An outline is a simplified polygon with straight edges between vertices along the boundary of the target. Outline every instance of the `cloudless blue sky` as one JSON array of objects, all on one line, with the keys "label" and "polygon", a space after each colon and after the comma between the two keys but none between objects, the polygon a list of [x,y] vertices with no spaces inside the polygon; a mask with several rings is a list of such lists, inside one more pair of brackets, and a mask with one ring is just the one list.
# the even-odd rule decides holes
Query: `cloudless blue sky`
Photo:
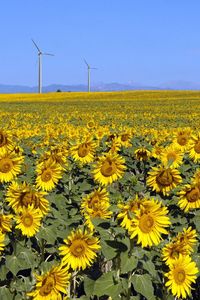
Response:
[{"label": "cloudless blue sky", "polygon": [[172,80],[182,80],[200,82],[200,0],[195,0],[54,0],[7,0],[0,3],[0,26],[1,30],[0,39],[0,84],[37,85],[37,52],[32,43],[32,37],[43,51],[54,53],[55,57],[44,56],[43,61],[43,85],[56,83],[65,84],[87,83],[86,70],[83,60],[84,56],[91,65],[99,69],[92,72],[92,82],[117,82],[124,83],[135,82],[143,84],[153,85]]}]

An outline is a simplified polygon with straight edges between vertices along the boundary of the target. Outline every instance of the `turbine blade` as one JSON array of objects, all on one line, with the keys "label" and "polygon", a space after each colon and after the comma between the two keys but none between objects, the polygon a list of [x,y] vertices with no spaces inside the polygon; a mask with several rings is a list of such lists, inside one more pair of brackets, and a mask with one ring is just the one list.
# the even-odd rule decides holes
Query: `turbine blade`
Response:
[{"label": "turbine blade", "polygon": [[56,56],[54,54],[46,53],[42,53],[43,55]]},{"label": "turbine blade", "polygon": [[41,51],[33,39],[32,40],[32,41],[35,46],[40,53]]},{"label": "turbine blade", "polygon": [[99,70],[97,68],[93,67],[89,68],[92,69]]},{"label": "turbine blade", "polygon": [[86,60],[84,58],[84,61],[88,68],[90,68],[90,67]]}]

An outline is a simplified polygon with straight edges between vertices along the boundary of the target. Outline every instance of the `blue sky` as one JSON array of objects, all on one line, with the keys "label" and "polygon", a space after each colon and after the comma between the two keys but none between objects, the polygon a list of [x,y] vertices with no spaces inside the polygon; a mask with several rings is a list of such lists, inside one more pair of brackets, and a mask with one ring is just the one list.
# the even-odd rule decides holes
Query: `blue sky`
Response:
[{"label": "blue sky", "polygon": [[99,69],[92,72],[92,82],[117,82],[124,83],[135,82],[148,85],[156,85],[163,82],[174,80],[182,80],[200,82],[200,0],[195,0],[54,0],[8,0],[1,1],[0,20],[1,35],[0,66],[0,84],[37,85],[37,52],[30,39],[33,38],[43,51],[54,53],[56,57],[43,57],[43,85],[55,83],[69,84],[87,83],[86,70],[83,60],[84,56],[91,65]]}]

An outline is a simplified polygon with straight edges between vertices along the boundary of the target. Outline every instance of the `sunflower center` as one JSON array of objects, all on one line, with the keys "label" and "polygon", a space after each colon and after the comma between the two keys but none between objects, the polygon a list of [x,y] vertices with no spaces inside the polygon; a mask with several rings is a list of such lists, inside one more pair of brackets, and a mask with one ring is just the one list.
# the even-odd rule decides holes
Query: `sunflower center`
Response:
[{"label": "sunflower center", "polygon": [[101,172],[103,176],[107,177],[111,176],[116,173],[116,164],[112,161],[110,159],[106,159],[102,165],[101,170]]},{"label": "sunflower center", "polygon": [[125,142],[128,141],[129,137],[129,134],[122,134],[121,137],[121,141]]},{"label": "sunflower center", "polygon": [[186,192],[186,197],[189,203],[190,202],[196,202],[200,197],[200,192],[198,188],[199,187],[195,187],[192,189],[187,193]]},{"label": "sunflower center", "polygon": [[139,150],[136,155],[138,159],[147,160],[148,157],[147,152],[146,150]]},{"label": "sunflower center", "polygon": [[170,161],[175,161],[177,156],[176,157],[176,153],[175,152],[171,152],[167,154],[167,160]]},{"label": "sunflower center", "polygon": [[51,293],[51,292],[53,289],[55,284],[55,280],[54,276],[50,275],[52,276],[49,276],[42,281],[42,287],[40,289],[40,295],[42,296],[46,296]]},{"label": "sunflower center", "polygon": [[87,125],[88,125],[89,128],[93,128],[95,125],[95,124],[93,121],[89,121]]},{"label": "sunflower center", "polygon": [[180,134],[177,139],[178,144],[182,146],[185,146],[187,144],[188,138],[185,134]]},{"label": "sunflower center", "polygon": [[3,173],[8,173],[13,167],[13,163],[11,159],[9,158],[4,158],[0,160],[0,172]]},{"label": "sunflower center", "polygon": [[1,132],[0,133],[0,147],[2,147],[7,144],[7,139],[5,135]]},{"label": "sunflower center", "polygon": [[199,141],[195,144],[194,148],[195,152],[199,154],[200,152],[200,140],[197,140]]},{"label": "sunflower center", "polygon": [[97,194],[95,195],[91,198],[90,199],[88,205],[89,208],[93,208],[97,207],[100,200],[99,196]]},{"label": "sunflower center", "polygon": [[84,241],[82,240],[77,240],[73,241],[73,242],[70,247],[71,252],[74,256],[79,257],[85,254],[85,250],[86,246]]},{"label": "sunflower center", "polygon": [[177,250],[179,249],[172,249],[172,251],[170,255],[171,259],[172,257],[173,259],[178,257],[180,253],[181,252]]},{"label": "sunflower center", "polygon": [[34,193],[30,192],[26,192],[22,194],[21,197],[21,203],[25,206],[27,207],[29,204],[33,204],[33,203],[37,206],[38,203],[37,198]]},{"label": "sunflower center", "polygon": [[151,229],[153,228],[155,223],[153,218],[149,215],[147,214],[143,214],[145,215],[142,215],[139,221],[139,227],[143,233],[148,233],[153,230]]},{"label": "sunflower center", "polygon": [[84,156],[85,158],[86,154],[87,156],[90,150],[87,144],[88,143],[85,143],[81,144],[78,148],[78,156],[83,158]]},{"label": "sunflower center", "polygon": [[186,276],[185,271],[181,268],[179,268],[175,270],[174,278],[177,284],[182,284],[185,280]]},{"label": "sunflower center", "polygon": [[161,171],[159,175],[158,175],[156,179],[157,179],[157,182],[163,186],[170,186],[168,185],[172,184],[173,180],[173,177],[170,171],[170,169],[166,169],[166,170]]},{"label": "sunflower center", "polygon": [[28,214],[27,214],[23,216],[22,221],[24,225],[24,226],[29,227],[33,224],[33,219],[32,215]]},{"label": "sunflower center", "polygon": [[51,180],[52,178],[52,171],[49,167],[48,169],[44,170],[41,176],[41,180],[44,182],[47,182]]}]

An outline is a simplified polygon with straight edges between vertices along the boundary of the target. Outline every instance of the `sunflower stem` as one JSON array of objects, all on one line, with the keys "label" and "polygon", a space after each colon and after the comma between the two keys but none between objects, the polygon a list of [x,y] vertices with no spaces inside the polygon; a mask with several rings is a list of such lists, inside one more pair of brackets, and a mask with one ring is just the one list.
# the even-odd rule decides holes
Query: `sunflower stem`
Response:
[{"label": "sunflower stem", "polygon": [[131,282],[132,272],[128,272],[128,289],[127,296],[127,300],[130,300],[131,298],[130,299],[131,295]]}]

